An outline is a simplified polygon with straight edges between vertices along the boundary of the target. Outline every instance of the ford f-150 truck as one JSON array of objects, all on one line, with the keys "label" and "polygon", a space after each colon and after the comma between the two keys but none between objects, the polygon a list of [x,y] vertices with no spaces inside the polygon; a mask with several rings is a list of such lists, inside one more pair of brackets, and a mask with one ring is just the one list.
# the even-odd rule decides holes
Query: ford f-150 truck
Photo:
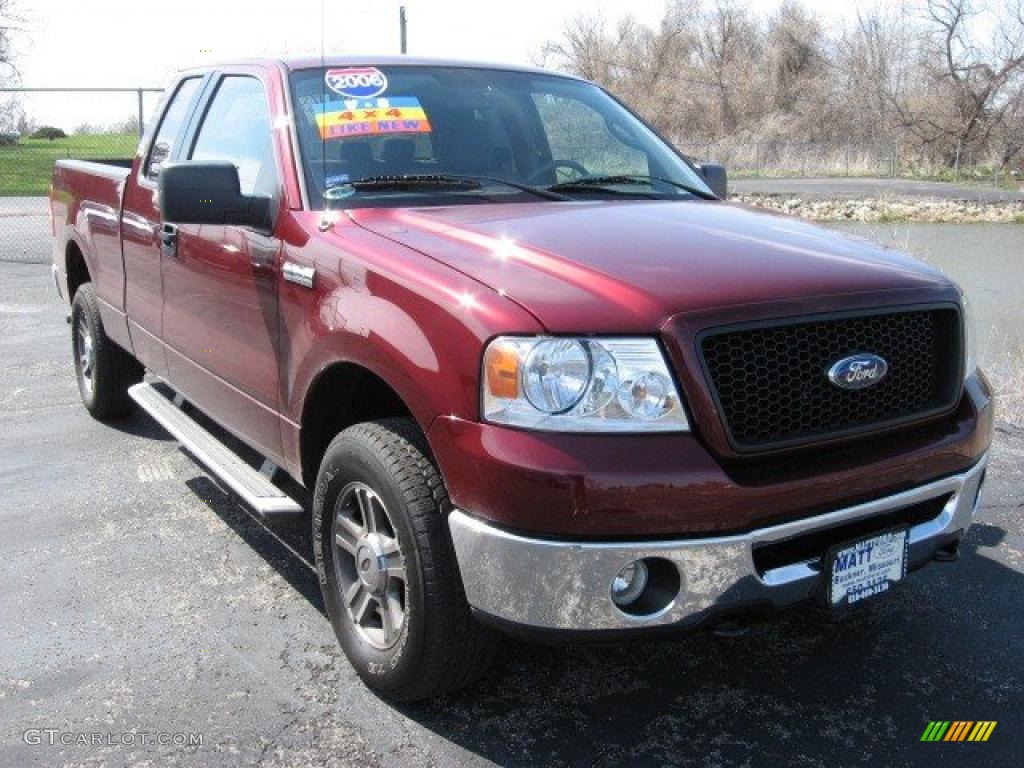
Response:
[{"label": "ford f-150 truck", "polygon": [[967,303],[950,279],[906,256],[802,222],[727,204],[724,168],[694,164],[609,93],[591,82],[543,71],[401,57],[240,62],[180,72],[132,159],[119,163],[57,162],[51,196],[55,281],[70,305],[74,365],[83,403],[97,419],[114,419],[140,405],[258,515],[310,515],[316,568],[333,630],[365,683],[396,701],[432,696],[468,683],[485,669],[502,634],[518,633],[550,639],[613,638],[737,624],[751,611],[814,601],[838,610],[893,588],[908,572],[934,560],[953,560],[976,511],[993,426],[993,395],[975,364]]}]

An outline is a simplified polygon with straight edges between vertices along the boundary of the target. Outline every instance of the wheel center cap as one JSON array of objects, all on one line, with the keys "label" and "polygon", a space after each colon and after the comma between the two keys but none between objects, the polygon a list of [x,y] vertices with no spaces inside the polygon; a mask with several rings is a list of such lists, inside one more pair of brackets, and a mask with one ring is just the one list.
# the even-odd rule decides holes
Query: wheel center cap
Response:
[{"label": "wheel center cap", "polygon": [[386,582],[384,577],[386,569],[381,548],[376,536],[371,534],[362,538],[357,546],[355,557],[355,562],[358,578],[369,591],[376,592],[380,591]]}]

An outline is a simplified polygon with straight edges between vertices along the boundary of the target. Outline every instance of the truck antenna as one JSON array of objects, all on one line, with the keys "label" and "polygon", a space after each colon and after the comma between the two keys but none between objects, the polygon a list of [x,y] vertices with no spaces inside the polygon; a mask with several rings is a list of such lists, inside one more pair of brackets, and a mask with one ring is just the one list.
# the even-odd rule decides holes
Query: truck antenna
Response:
[{"label": "truck antenna", "polygon": [[[324,110],[325,117],[327,104],[326,85],[325,20],[325,0],[320,0],[320,48],[321,70],[320,74],[321,98],[320,109]],[[320,181],[326,191],[326,140],[324,130],[318,126],[321,139],[321,176]]]}]

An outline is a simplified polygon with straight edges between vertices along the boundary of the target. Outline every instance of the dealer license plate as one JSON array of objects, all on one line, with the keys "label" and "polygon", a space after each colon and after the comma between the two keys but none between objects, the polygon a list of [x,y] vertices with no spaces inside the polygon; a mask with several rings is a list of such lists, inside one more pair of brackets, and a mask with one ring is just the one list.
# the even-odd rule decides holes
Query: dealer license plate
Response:
[{"label": "dealer license plate", "polygon": [[850,605],[886,591],[906,575],[906,566],[909,529],[904,527],[830,549],[827,558],[829,583],[828,599],[831,606]]}]

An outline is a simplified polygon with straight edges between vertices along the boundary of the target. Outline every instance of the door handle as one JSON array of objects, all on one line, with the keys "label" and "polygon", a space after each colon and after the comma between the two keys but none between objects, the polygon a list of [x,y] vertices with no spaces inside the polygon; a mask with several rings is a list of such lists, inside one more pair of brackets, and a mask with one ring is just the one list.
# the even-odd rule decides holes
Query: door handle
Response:
[{"label": "door handle", "polygon": [[282,274],[285,280],[310,289],[314,286],[315,274],[315,268],[303,266],[286,260],[283,264]]},{"label": "door handle", "polygon": [[162,223],[160,230],[160,250],[163,255],[171,257],[175,257],[177,253],[178,235],[178,229],[177,225],[168,223]]}]

